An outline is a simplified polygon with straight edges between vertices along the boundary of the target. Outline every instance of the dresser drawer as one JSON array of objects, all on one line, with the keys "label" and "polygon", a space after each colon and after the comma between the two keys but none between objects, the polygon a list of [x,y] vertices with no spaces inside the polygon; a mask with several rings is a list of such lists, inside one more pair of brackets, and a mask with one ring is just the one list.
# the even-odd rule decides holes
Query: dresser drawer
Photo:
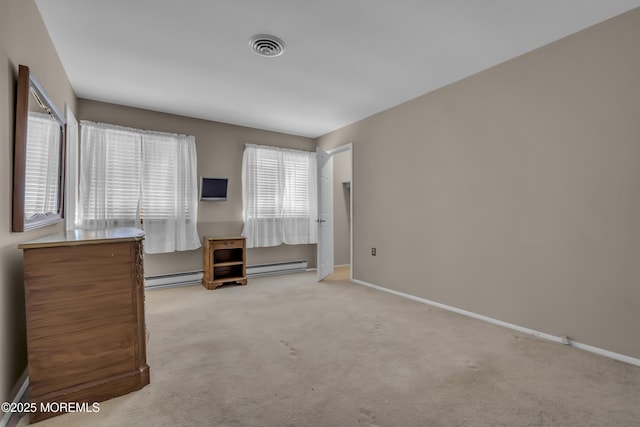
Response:
[{"label": "dresser drawer", "polygon": [[224,240],[214,241],[212,246],[214,250],[219,249],[244,248],[244,240],[238,239],[230,239],[228,240]]}]

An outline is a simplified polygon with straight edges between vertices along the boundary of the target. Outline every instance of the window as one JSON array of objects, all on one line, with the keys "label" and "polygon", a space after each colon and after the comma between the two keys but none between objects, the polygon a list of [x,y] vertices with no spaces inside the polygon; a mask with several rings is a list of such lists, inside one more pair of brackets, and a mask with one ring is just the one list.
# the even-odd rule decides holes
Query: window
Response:
[{"label": "window", "polygon": [[274,246],[282,244],[308,244],[317,242],[317,228],[315,222],[317,211],[317,182],[315,153],[302,151],[246,144],[243,159],[242,174],[244,227],[243,234],[247,239],[247,247],[261,247]]},{"label": "window", "polygon": [[30,178],[25,179],[25,199],[24,204],[25,218],[30,219],[39,214],[48,213],[57,213],[60,205],[60,196],[59,192],[60,174],[59,164],[60,158],[60,125],[47,114],[43,114],[36,112],[29,112],[27,139],[27,145],[25,167],[25,176]]},{"label": "window", "polygon": [[146,131],[104,124],[81,121],[81,157],[80,178],[79,227],[94,229],[114,227],[142,227],[145,231],[145,252],[157,253],[196,249],[200,246],[196,227],[197,219],[197,184],[195,140],[193,136],[188,136]]}]

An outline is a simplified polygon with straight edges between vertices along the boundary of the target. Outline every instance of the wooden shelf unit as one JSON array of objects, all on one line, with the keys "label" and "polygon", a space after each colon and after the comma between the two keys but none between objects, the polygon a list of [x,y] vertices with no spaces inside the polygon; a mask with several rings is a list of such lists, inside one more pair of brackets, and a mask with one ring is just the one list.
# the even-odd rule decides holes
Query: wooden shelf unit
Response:
[{"label": "wooden shelf unit", "polygon": [[246,243],[244,237],[204,237],[203,250],[204,263],[203,274],[203,286],[208,289],[213,289],[226,283],[238,283],[243,285],[247,285],[246,270]]}]

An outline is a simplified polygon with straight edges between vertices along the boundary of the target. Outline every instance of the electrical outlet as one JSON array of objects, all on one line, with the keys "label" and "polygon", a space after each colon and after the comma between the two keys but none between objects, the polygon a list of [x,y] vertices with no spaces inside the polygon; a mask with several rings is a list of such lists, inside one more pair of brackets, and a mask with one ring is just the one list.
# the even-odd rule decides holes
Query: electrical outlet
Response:
[{"label": "electrical outlet", "polygon": [[372,248],[371,250],[371,254],[372,256],[376,256],[376,248]]}]

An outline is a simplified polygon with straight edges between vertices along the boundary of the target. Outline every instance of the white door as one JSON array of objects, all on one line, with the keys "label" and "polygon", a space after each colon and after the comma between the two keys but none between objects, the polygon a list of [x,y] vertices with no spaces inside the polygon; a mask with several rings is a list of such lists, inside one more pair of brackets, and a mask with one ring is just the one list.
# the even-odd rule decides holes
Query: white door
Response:
[{"label": "white door", "polygon": [[317,265],[317,281],[321,280],[333,272],[334,268],[333,216],[333,160],[330,154],[318,147],[316,150],[317,154],[318,194],[318,219],[316,220],[318,224]]}]

